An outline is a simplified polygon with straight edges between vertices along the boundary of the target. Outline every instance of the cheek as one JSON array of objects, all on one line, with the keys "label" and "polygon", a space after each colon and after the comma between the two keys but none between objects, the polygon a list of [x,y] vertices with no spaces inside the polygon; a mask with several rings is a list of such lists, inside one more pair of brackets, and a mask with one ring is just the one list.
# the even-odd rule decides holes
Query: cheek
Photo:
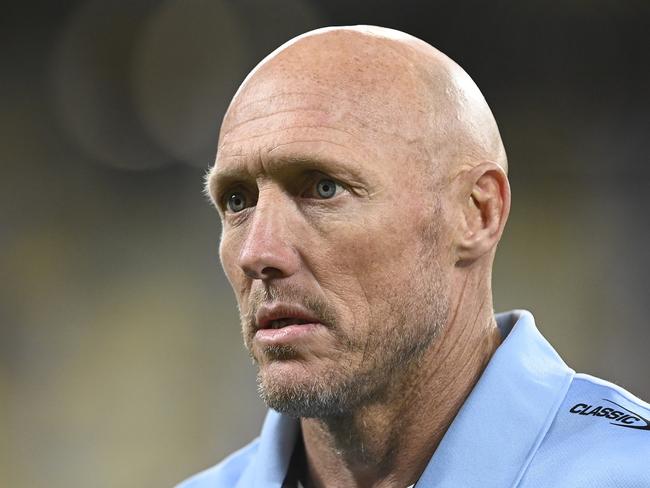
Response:
[{"label": "cheek", "polygon": [[237,264],[237,260],[239,256],[239,249],[231,236],[223,235],[222,236],[219,246],[219,255],[222,267],[233,289],[238,296],[242,291],[242,284],[244,276]]},{"label": "cheek", "polygon": [[[408,229],[400,215],[389,220],[387,212],[378,212],[378,216],[366,218],[363,222],[351,223],[338,222],[335,228],[329,230],[330,237],[313,248],[320,249],[320,257],[312,268],[317,280],[323,288],[335,295],[354,316],[355,323],[359,326],[382,313],[388,313],[394,303],[397,290],[402,290],[410,281],[414,268],[415,249],[421,248],[420,239],[416,237],[415,228]],[[367,324],[371,329],[374,324]]]},{"label": "cheek", "polygon": [[415,250],[421,248],[421,239],[412,223],[412,216],[399,214],[387,208],[377,214],[356,225],[351,225],[338,229],[336,233],[338,237],[334,243],[335,249],[334,253],[338,260],[345,269],[354,270],[357,276],[383,280],[395,274],[413,255]]}]

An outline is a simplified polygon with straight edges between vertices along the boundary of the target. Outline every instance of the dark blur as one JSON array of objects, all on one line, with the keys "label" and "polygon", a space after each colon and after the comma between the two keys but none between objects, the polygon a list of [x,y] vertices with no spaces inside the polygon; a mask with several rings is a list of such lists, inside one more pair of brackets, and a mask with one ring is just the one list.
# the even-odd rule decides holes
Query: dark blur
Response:
[{"label": "dark blur", "polygon": [[253,369],[241,343],[234,299],[218,263],[219,220],[202,195],[202,177],[214,158],[218,128],[227,103],[245,74],[266,54],[296,34],[324,25],[366,23],[402,29],[431,43],[460,63],[481,87],[498,120],[509,156],[514,207],[497,259],[494,282],[496,309],[530,308],[542,330],[573,368],[616,381],[640,396],[650,398],[647,354],[650,336],[646,318],[650,310],[649,289],[650,87],[649,37],[650,1],[397,2],[287,1],[143,0],[113,1],[3,2],[0,17],[0,134],[2,162],[0,232],[0,487],[169,487],[191,473],[212,464],[256,435],[264,409],[256,395]]}]

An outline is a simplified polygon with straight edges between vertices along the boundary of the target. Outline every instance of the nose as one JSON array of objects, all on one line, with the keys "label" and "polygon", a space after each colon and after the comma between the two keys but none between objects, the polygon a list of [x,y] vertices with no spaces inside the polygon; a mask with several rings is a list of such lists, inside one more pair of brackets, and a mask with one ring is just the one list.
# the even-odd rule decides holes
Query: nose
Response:
[{"label": "nose", "polygon": [[294,242],[288,215],[289,209],[285,209],[286,205],[274,199],[274,201],[262,201],[262,196],[260,195],[238,258],[238,264],[248,278],[264,280],[279,279],[289,277],[298,271],[300,262],[299,254],[292,243]]}]

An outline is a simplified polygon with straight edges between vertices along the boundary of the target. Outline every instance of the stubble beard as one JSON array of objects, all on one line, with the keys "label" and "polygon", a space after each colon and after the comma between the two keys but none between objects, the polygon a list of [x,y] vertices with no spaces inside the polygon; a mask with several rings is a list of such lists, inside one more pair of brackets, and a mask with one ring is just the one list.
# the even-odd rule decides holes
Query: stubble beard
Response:
[{"label": "stubble beard", "polygon": [[[299,290],[289,289],[282,292],[266,292],[264,299],[286,299],[294,303],[299,303],[324,320],[343,351],[351,357],[360,352],[365,357],[360,365],[337,363],[324,371],[305,374],[306,368],[296,367],[299,372],[292,377],[278,379],[262,368],[258,369],[257,381],[259,394],[268,407],[293,417],[314,418],[328,418],[341,416],[386,398],[418,369],[424,354],[436,339],[447,320],[449,310],[447,289],[439,265],[434,267],[419,286],[403,284],[409,288],[393,295],[390,311],[375,320],[389,320],[392,324],[383,326],[380,333],[372,333],[363,341],[355,340],[343,333],[337,322],[335,313],[324,303],[302,298]],[[290,345],[266,347],[262,352],[269,359],[275,361],[299,361],[297,351]],[[245,343],[255,364],[259,362],[252,353],[251,339],[246,332],[250,326],[251,313],[242,317]]]}]

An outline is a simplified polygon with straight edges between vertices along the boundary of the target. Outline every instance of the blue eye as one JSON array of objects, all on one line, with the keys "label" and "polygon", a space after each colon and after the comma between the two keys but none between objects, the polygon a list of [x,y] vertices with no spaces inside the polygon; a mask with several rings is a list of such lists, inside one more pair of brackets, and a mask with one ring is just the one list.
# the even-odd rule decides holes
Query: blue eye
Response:
[{"label": "blue eye", "polygon": [[232,192],[228,197],[227,202],[227,206],[230,211],[234,213],[240,212],[247,207],[247,201],[245,195],[241,192]]},{"label": "blue eye", "polygon": [[323,179],[319,180],[316,186],[316,190],[319,197],[326,199],[332,198],[336,194],[337,190],[337,185],[332,179]]}]

